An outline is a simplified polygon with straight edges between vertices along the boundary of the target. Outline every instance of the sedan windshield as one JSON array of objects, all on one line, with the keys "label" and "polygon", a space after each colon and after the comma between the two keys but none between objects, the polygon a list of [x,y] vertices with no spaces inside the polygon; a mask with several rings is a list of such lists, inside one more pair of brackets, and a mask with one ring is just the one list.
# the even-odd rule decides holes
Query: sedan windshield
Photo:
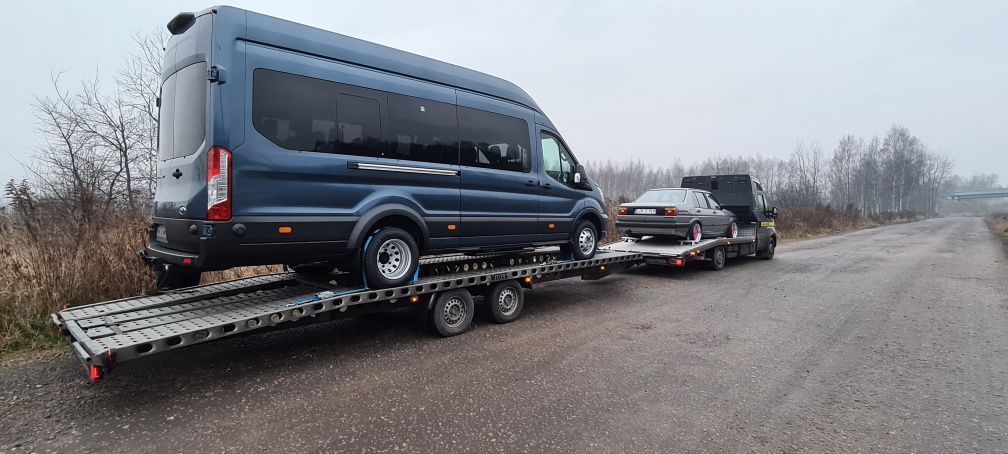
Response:
[{"label": "sedan windshield", "polygon": [[635,202],[645,202],[668,203],[678,203],[684,201],[687,191],[683,189],[664,189],[662,190],[651,190],[646,192],[638,198]]}]

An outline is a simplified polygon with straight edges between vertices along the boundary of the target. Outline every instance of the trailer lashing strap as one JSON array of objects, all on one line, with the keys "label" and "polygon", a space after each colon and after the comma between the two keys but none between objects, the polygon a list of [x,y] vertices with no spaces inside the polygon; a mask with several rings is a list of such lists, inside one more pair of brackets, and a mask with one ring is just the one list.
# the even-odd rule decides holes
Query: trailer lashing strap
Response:
[{"label": "trailer lashing strap", "polygon": [[355,293],[335,295],[304,306],[289,305],[317,293],[318,289],[314,288],[309,292],[293,292],[282,297],[258,298],[216,306],[210,309],[194,310],[175,314],[179,319],[156,319],[153,325],[132,330],[122,329],[120,333],[91,339],[74,321],[65,322],[73,340],[92,356],[81,360],[101,364],[110,364],[101,356],[106,353],[117,362],[228,336],[334,310],[345,311],[348,307],[375,302],[388,302],[413,295],[430,293],[447,289],[496,282],[495,276],[503,275],[504,279],[518,279],[527,276],[553,276],[609,264],[622,264],[639,261],[643,257],[638,253],[601,252],[595,258],[578,262],[534,264],[503,268],[494,274],[481,271],[421,279],[418,283],[402,287],[378,290],[365,290]]},{"label": "trailer lashing strap", "polygon": [[292,280],[288,274],[273,274],[206,285],[184,291],[141,297],[130,297],[117,300],[70,308],[59,313],[60,317],[65,320],[89,319],[101,316],[133,311],[139,309],[156,307],[176,304],[187,301],[197,301],[205,299],[210,295],[240,292],[246,292],[257,287],[266,288],[284,285],[284,281]]}]

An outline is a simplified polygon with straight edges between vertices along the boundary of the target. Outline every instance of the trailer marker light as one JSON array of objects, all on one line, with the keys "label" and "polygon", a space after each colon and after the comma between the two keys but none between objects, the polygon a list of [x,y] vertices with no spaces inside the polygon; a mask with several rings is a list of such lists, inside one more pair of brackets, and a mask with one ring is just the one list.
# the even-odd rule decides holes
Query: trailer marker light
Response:
[{"label": "trailer marker light", "polygon": [[606,271],[606,267],[603,265],[599,268],[602,272]]},{"label": "trailer marker light", "polygon": [[281,234],[288,234],[292,233],[292,228],[288,226],[282,226],[278,228],[278,232]]},{"label": "trailer marker light", "polygon": [[182,259],[182,264],[187,265],[191,265],[192,263],[192,259],[188,257],[186,257]]},{"label": "trailer marker light", "polygon": [[414,295],[409,298],[409,302],[412,304],[416,304],[419,303],[420,299],[419,296]]},{"label": "trailer marker light", "polygon": [[524,279],[524,283],[529,284],[531,284],[533,280],[532,276],[526,276]]},{"label": "trailer marker light", "polygon": [[455,224],[449,224],[447,227],[449,231],[454,231],[457,229],[457,225]]},{"label": "trailer marker light", "polygon": [[100,368],[96,365],[89,365],[89,379],[94,382],[94,381],[98,381],[102,379],[102,372]]}]

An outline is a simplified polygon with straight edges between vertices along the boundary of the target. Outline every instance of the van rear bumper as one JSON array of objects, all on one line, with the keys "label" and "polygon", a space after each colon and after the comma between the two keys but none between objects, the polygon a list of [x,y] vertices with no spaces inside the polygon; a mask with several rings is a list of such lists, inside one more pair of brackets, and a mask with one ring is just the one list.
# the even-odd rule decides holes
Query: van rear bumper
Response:
[{"label": "van rear bumper", "polygon": [[[147,261],[158,260],[164,263],[186,266],[207,270],[216,270],[240,266],[307,263],[328,260],[338,260],[354,252],[347,250],[349,236],[358,219],[355,215],[346,217],[304,218],[251,217],[235,218],[228,222],[212,222],[181,219],[153,218],[146,248],[143,255]],[[169,233],[166,243],[157,239],[157,227],[162,224]],[[281,227],[289,227],[290,233],[281,233]],[[189,237],[179,238],[180,233]]]}]

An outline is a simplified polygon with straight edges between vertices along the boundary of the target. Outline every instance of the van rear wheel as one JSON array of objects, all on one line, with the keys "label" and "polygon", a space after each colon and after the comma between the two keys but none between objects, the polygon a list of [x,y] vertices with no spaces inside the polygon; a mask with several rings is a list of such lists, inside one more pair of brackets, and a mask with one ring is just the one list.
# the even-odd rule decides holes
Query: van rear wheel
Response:
[{"label": "van rear wheel", "polygon": [[595,226],[591,221],[583,220],[574,229],[569,243],[563,245],[561,249],[564,254],[571,256],[573,260],[584,260],[591,259],[595,254],[597,250],[597,242],[598,234]]},{"label": "van rear wheel", "polygon": [[403,286],[411,282],[416,273],[419,261],[418,247],[415,239],[405,230],[395,227],[383,227],[368,240],[363,252],[364,277],[369,288],[387,288]]}]

